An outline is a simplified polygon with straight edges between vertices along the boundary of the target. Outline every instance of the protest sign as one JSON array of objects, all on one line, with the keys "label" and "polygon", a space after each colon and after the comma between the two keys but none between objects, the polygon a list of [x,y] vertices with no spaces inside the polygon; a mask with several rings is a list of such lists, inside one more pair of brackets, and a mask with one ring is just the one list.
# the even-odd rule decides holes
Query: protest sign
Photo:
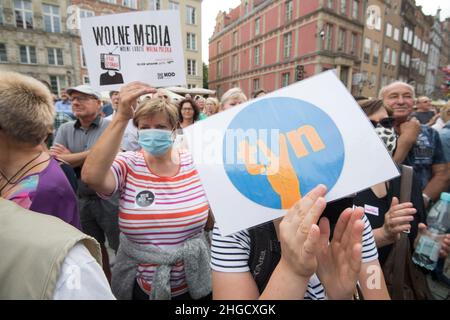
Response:
[{"label": "protest sign", "polygon": [[221,233],[227,235],[280,217],[299,199],[320,183],[328,186],[327,201],[338,199],[399,175],[398,171],[387,150],[363,112],[341,82],[331,70],[233,108],[204,120],[184,129],[184,135],[204,186],[210,204]]},{"label": "protest sign", "polygon": [[85,18],[81,19],[81,36],[91,85],[101,91],[117,90],[124,84],[134,81],[142,81],[157,87],[186,84],[185,68],[180,23],[179,11],[172,10],[160,11],[144,11]]}]

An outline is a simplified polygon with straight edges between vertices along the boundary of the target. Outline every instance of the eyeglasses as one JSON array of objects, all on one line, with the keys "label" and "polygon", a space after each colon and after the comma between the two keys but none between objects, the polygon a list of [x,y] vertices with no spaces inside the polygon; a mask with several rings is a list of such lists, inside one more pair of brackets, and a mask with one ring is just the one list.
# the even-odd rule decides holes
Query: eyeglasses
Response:
[{"label": "eyeglasses", "polygon": [[392,128],[394,124],[394,120],[395,121],[393,117],[389,117],[382,119],[379,121],[370,120],[370,121],[374,127],[377,127],[378,124],[385,128]]},{"label": "eyeglasses", "polygon": [[92,99],[96,99],[96,98],[89,96],[76,96],[78,97],[73,97],[69,98],[69,101],[72,102],[76,100],[80,101],[78,102],[82,102]]}]

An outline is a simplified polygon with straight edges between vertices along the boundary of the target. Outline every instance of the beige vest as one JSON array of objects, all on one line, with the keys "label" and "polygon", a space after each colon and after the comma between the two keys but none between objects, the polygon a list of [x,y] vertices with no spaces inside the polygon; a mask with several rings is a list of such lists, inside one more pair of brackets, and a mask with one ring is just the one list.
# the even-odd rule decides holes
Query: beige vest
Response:
[{"label": "beige vest", "polygon": [[49,215],[36,213],[25,209],[10,201],[0,198],[0,299],[52,299],[58,277],[64,260],[69,251],[79,242],[83,243],[101,266],[101,253],[99,244],[93,239],[72,226],[57,218]]}]

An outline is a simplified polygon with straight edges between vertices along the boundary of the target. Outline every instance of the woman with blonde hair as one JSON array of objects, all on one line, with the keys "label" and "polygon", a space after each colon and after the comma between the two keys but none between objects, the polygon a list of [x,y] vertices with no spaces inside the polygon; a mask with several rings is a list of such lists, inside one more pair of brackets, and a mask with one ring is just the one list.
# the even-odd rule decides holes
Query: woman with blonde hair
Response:
[{"label": "woman with blonde hair", "polygon": [[0,197],[10,200],[29,210],[55,216],[80,229],[80,223],[76,198],[74,191],[57,161],[50,156],[44,149],[42,145],[48,136],[49,128],[53,126],[55,113],[52,95],[44,84],[33,78],[13,72],[0,72]]},{"label": "woman with blonde hair", "polygon": [[221,106],[221,111],[223,111],[233,107],[237,105],[247,101],[247,97],[246,96],[240,88],[236,87],[230,89],[223,94],[221,100],[220,104]]},{"label": "woman with blonde hair", "polygon": [[[206,196],[190,155],[173,147],[178,120],[178,112],[177,107],[158,97],[144,101],[134,113],[134,106],[138,97],[156,91],[152,86],[139,82],[133,82],[121,88],[120,94],[121,98],[116,116],[92,149],[83,166],[82,175],[83,181],[100,194],[107,197],[118,191],[120,195],[119,212],[119,223],[121,234],[120,245],[112,275],[112,289],[118,299],[200,299],[210,296],[211,290],[208,243],[204,231],[208,217],[209,207]],[[143,150],[137,152],[126,152],[117,154],[121,138],[128,122],[131,117],[138,130],[138,141]]]},{"label": "woman with blonde hair", "polygon": [[205,112],[208,117],[219,112],[219,102],[216,98],[212,97],[210,97],[206,99],[205,108]]}]

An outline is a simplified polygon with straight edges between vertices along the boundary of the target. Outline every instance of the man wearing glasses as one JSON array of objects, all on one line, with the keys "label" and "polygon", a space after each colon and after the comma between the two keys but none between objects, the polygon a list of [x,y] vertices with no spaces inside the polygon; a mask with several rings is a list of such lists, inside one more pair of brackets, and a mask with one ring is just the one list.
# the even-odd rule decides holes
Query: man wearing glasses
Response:
[{"label": "man wearing glasses", "polygon": [[414,102],[414,89],[411,85],[398,81],[381,88],[379,96],[383,101],[385,106],[393,110],[395,132],[399,135],[397,145],[401,145],[402,149],[397,149],[394,159],[399,163],[413,166],[415,173],[420,181],[424,199],[425,207],[429,209],[430,201],[436,201],[439,197],[441,192],[446,191],[449,179],[447,165],[447,161],[443,152],[442,144],[437,131],[426,125],[420,125],[419,121],[412,117]]},{"label": "man wearing glasses", "polygon": [[81,223],[83,232],[95,238],[101,245],[103,261],[103,268],[108,279],[110,279],[110,269],[108,256],[105,245],[105,234],[111,248],[117,251],[119,243],[118,212],[118,198],[114,197],[108,200],[102,199],[91,189],[81,181],[80,174],[84,161],[89,153],[91,148],[109,124],[109,121],[101,117],[101,94],[88,85],[81,85],[67,90],[72,104],[72,110],[76,120],[65,123],[59,128],[53,145],[50,150],[51,154],[55,157],[65,161],[73,167],[77,175],[78,181],[78,194]]},{"label": "man wearing glasses", "polygon": [[425,96],[422,96],[417,99],[416,105],[417,109],[412,115],[414,117],[418,119],[420,123],[425,125],[432,126],[436,121],[439,116],[439,114],[436,115],[434,111],[432,109],[431,99]]}]

